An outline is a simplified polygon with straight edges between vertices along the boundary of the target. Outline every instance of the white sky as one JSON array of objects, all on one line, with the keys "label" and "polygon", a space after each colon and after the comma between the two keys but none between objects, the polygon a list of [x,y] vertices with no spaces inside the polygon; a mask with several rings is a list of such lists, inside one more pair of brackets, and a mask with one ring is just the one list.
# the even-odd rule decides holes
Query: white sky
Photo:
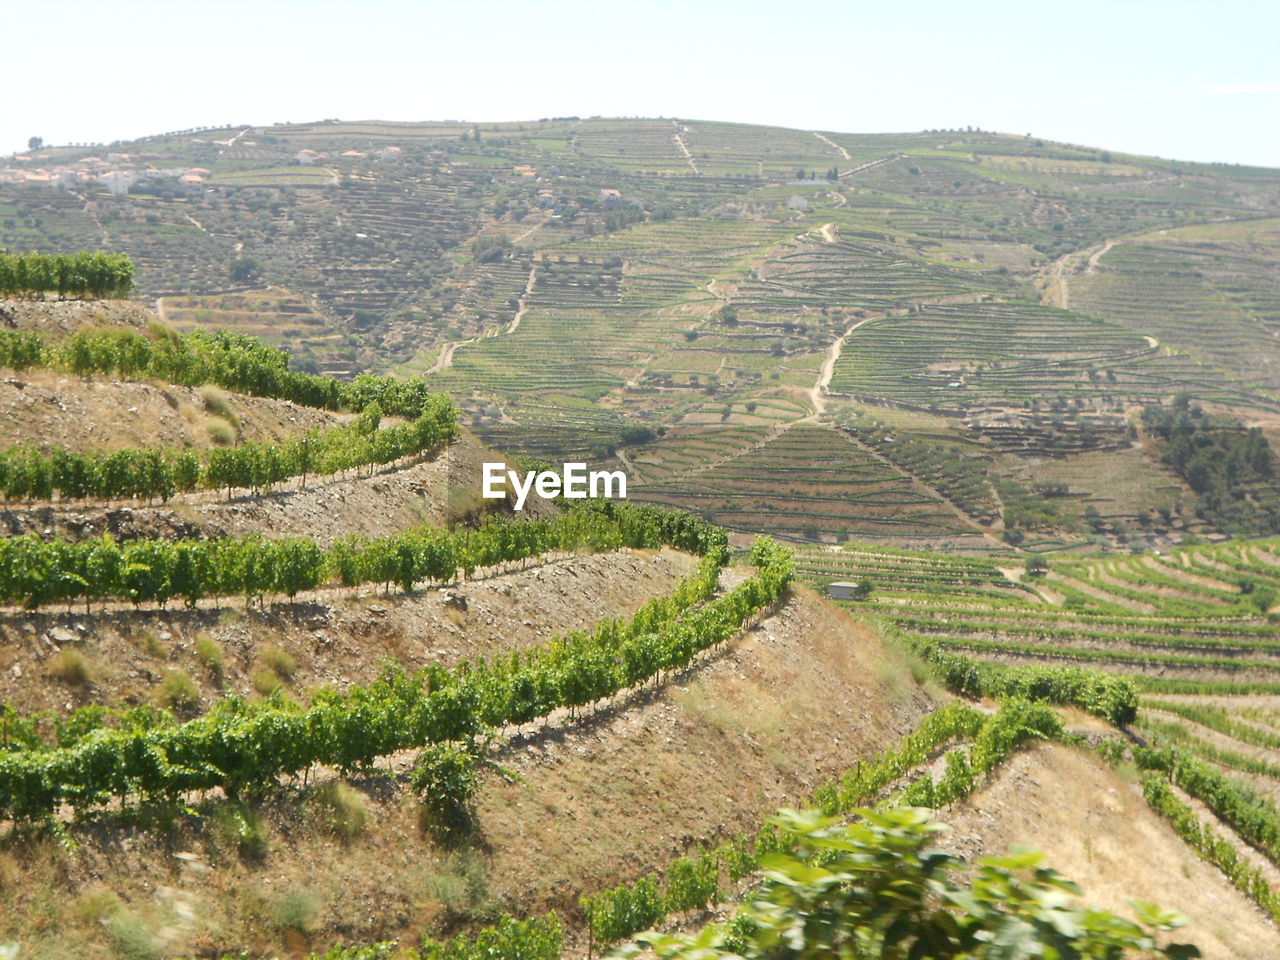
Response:
[{"label": "white sky", "polygon": [[514,120],[560,115],[673,116],[854,132],[902,131],[966,125],[1179,159],[1280,165],[1280,3],[1233,0],[1203,3],[1072,0],[1068,2],[763,2],[712,0],[469,2],[234,0],[202,4],[124,0],[115,2],[0,0],[0,22],[5,26],[4,87],[0,97],[0,155],[26,148],[28,136],[41,135],[47,143],[102,142],[197,126],[336,118]]}]

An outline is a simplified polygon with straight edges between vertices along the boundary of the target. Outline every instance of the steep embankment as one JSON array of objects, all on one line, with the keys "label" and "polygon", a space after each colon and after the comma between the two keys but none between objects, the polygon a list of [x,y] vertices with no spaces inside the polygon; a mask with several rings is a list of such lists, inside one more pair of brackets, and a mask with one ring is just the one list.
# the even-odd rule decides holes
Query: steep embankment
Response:
[{"label": "steep embankment", "polygon": [[130,382],[86,379],[44,370],[29,370],[17,375],[10,373],[0,380],[0,450],[15,445],[33,445],[45,450],[64,448],[78,452],[109,451],[160,446],[179,449],[208,450],[234,441],[271,442],[312,429],[333,426],[350,418],[278,400],[239,395],[208,387],[200,389],[156,382]]},{"label": "steep embankment", "polygon": [[[605,615],[628,616],[649,598],[666,594],[695,565],[692,557],[666,548],[657,552],[621,551],[534,561],[528,569],[499,573],[445,589],[384,596],[379,588],[330,588],[299,597],[300,602],[258,609],[227,601],[195,610],[119,610],[91,615],[50,613],[12,614],[0,618],[0,700],[24,713],[47,709],[59,714],[83,704],[132,705],[161,699],[165,674],[178,670],[194,682],[199,698],[182,712],[199,712],[225,694],[253,697],[257,688],[283,681],[286,692],[302,697],[321,686],[342,690],[372,681],[390,659],[412,670],[435,662],[450,668],[459,661],[547,642],[555,631],[586,629]],[[63,648],[83,657],[88,673],[84,681],[53,678]]]},{"label": "steep embankment", "polygon": [[[18,847],[0,854],[0,882],[9,893],[0,924],[47,957],[71,956],[104,938],[98,919],[128,917],[144,930],[157,931],[166,954],[247,946],[253,955],[278,955],[283,947],[396,938],[409,943],[418,932],[489,919],[501,908],[521,916],[553,905],[572,912],[577,896],[662,867],[697,839],[753,829],[779,805],[799,803],[818,782],[894,741],[935,704],[869,634],[803,588],[778,610],[696,666],[640,691],[621,695],[600,713],[571,720],[561,711],[544,730],[528,727],[493,756],[513,777],[491,770],[481,778],[477,834],[461,846],[442,845],[420,830],[418,804],[405,782],[411,755],[391,757],[390,769],[351,780],[368,822],[344,841],[335,833],[333,810],[315,790],[292,785],[255,806],[261,819],[247,857],[236,826],[221,815],[199,823],[180,819],[168,834],[114,821],[77,832],[82,844],[75,854],[48,847]],[[671,582],[676,562],[664,552],[657,559],[598,557],[596,582],[581,568],[572,590],[566,568],[557,565],[468,588],[468,615],[483,623],[505,603],[505,623],[524,615],[549,634],[599,614],[621,613],[637,591],[661,592]],[[449,630],[452,606],[432,605],[433,622],[383,647],[410,661],[465,642]],[[353,638],[314,659],[354,668]],[[421,601],[377,602],[387,613],[368,630],[376,635],[397,606]],[[38,926],[39,902],[52,903],[56,922]],[[637,562],[660,568],[644,584]],[[231,626],[250,632],[252,621]]]},{"label": "steep embankment", "polygon": [[81,329],[108,326],[128,327],[141,330],[156,319],[155,315],[140,303],[124,300],[63,300],[37,301],[0,298],[0,329],[37,330],[50,336],[58,337]]},{"label": "steep embankment", "polygon": [[514,769],[522,780],[483,792],[479,823],[490,847],[496,890],[537,910],[553,907],[572,910],[579,892],[636,876],[685,852],[696,841],[755,831],[778,806],[800,804],[816,785],[900,739],[936,704],[868,631],[806,589],[799,587],[783,607],[698,667],[627,705],[550,737],[504,749],[498,761]]},{"label": "steep embankment", "polygon": [[1086,901],[1131,917],[1128,900],[1140,898],[1183,913],[1193,921],[1178,937],[1197,944],[1205,957],[1227,960],[1261,960],[1274,957],[1279,939],[1275,926],[1215,868],[1198,858],[1147,805],[1136,785],[1117,776],[1098,758],[1077,749],[1054,744],[1023,751],[1010,758],[985,787],[940,817],[953,828],[942,836],[941,845],[970,859],[1002,855],[1015,843],[1044,851],[1047,863],[1082,885]]},{"label": "steep embankment", "polygon": [[[420,523],[442,524],[484,506],[477,493],[484,462],[504,460],[465,431],[447,449],[427,459],[410,458],[407,462],[353,472],[309,478],[304,488],[298,478],[286,481],[269,494],[251,496],[247,490],[236,490],[229,499],[222,490],[181,495],[166,504],[147,504],[140,501],[99,502],[77,501],[41,505],[7,504],[0,508],[0,536],[52,530],[72,540],[106,532],[122,539],[147,536],[210,538],[259,534],[269,537],[308,536],[326,546],[344,535],[387,536]],[[523,512],[530,518],[547,515],[545,501],[533,497]]]}]

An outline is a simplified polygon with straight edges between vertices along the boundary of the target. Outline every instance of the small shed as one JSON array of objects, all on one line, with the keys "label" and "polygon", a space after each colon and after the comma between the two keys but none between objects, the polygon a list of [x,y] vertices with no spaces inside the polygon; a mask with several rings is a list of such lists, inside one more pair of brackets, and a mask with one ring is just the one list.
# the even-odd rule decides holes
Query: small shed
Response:
[{"label": "small shed", "polygon": [[833,582],[828,585],[828,595],[831,599],[844,600],[856,599],[857,584],[853,582]]}]

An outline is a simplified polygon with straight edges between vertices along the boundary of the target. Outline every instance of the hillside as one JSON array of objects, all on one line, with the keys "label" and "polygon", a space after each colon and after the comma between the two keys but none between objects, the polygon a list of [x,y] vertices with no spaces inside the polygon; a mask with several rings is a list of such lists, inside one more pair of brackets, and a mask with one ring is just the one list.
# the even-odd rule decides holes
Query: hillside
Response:
[{"label": "hillside", "polygon": [[[766,821],[780,807],[810,807],[855,822],[870,808],[925,807],[953,827],[942,844],[971,860],[1027,842],[1082,886],[1084,899],[1126,915],[1133,896],[1187,913],[1205,957],[1271,956],[1280,940],[1280,537],[1277,242],[1280,178],[1276,171],[1178,163],[978,131],[862,136],[688,121],[587,119],[504,124],[315,124],[156,137],[100,152],[54,148],[13,162],[70,178],[63,190],[0,177],[0,247],[64,252],[99,245],[134,257],[137,301],[58,299],[36,260],[63,284],[71,258],[0,258],[0,280],[24,297],[0,303],[0,957],[254,960],[542,960],[598,956],[650,927],[685,931],[734,913],[768,854],[788,847]],[[485,500],[478,489],[485,461],[528,469],[573,460],[627,472],[629,500]],[[858,600],[828,600],[831,583],[849,581]]]},{"label": "hillside", "polygon": [[944,816],[951,828],[941,846],[970,858],[1003,855],[1011,845],[1032,842],[1047,855],[1047,862],[1079,882],[1097,905],[1121,912],[1131,898],[1147,899],[1194,918],[1184,937],[1196,943],[1206,958],[1263,958],[1275,955],[1276,928],[1214,869],[1188,850],[1173,830],[1153,816],[1133,786],[1090,757],[1057,745],[1029,750],[1010,761],[990,783]]},{"label": "hillside", "polygon": [[[346,375],[365,369],[420,373],[455,397],[479,437],[513,454],[606,461],[619,448],[643,498],[696,508],[736,530],[827,542],[874,536],[888,544],[989,549],[1002,540],[1046,550],[1120,544],[1168,547],[1187,536],[1280,530],[1271,511],[1232,521],[1165,462],[1165,452],[1128,429],[1142,408],[1186,394],[1215,413],[1276,432],[1280,351],[1275,272],[1280,176],[1273,170],[1177,162],[975,130],[861,136],[700,121],[577,119],[482,124],[330,122],[159,136],[100,150],[53,148],[17,157],[0,186],[0,246],[34,250],[105,244],[135,257],[139,293],[178,329],[231,328],[288,348],[302,368]],[[841,450],[851,482],[786,473],[810,444]],[[706,497],[701,484],[732,492],[738,470],[778,490],[747,510],[736,496]],[[806,521],[762,520],[762,506],[811,514]],[[833,498],[859,504],[859,520],[823,505]],[[74,187],[47,190],[39,170]]]},{"label": "hillside", "polygon": [[[476,845],[452,852],[423,836],[404,783],[412,758],[396,756],[378,772],[351,780],[370,819],[357,838],[345,844],[317,825],[314,792],[298,785],[258,807],[267,834],[261,857],[246,864],[227,852],[218,825],[183,818],[159,835],[108,822],[74,831],[82,852],[54,866],[12,850],[10,865],[24,874],[23,893],[9,902],[2,923],[20,942],[38,944],[42,957],[74,956],[95,938],[93,910],[105,910],[105,887],[152,930],[165,932],[168,951],[198,950],[202,944],[244,944],[257,956],[280,948],[273,913],[292,897],[307,916],[308,943],[369,942],[486,919],[499,907],[522,916],[554,909],[572,912],[579,894],[660,868],[696,841],[753,831],[775,806],[798,802],[819,782],[909,731],[933,703],[867,634],[851,650],[846,620],[809,596],[800,596],[706,662],[636,695],[626,696],[577,721],[556,716],[549,727],[512,735],[493,758],[515,778],[489,773],[482,782]],[[384,616],[371,617],[367,604],[329,609],[323,630],[335,640],[325,648],[296,642],[296,628],[258,618],[213,629],[228,652],[228,691],[244,683],[235,676],[253,648],[236,638],[250,632],[259,649],[269,641],[295,653],[302,666],[291,687],[303,688],[339,663],[343,681],[361,678],[355,663],[392,655],[407,663],[447,651],[425,649],[447,641],[450,656],[492,654],[521,645],[521,631],[501,628],[519,613],[519,602],[497,603],[505,593],[536,598],[543,637],[583,624],[571,597],[557,597],[573,567],[553,564],[524,575],[486,579],[467,589],[469,617],[488,600],[500,638],[485,645],[464,622],[443,642],[441,622],[418,602],[380,601]],[[674,582],[651,574],[641,588],[632,565],[610,557],[608,580],[583,582],[581,566],[574,588],[587,587],[594,608],[626,613],[630,596],[660,595]],[[46,896],[64,902],[59,928],[41,934],[33,924],[38,901]],[[105,636],[92,644],[108,658],[116,646]],[[184,634],[175,628],[171,645],[182,650]],[[185,663],[177,652],[165,666]],[[588,824],[592,843],[580,842]]]}]

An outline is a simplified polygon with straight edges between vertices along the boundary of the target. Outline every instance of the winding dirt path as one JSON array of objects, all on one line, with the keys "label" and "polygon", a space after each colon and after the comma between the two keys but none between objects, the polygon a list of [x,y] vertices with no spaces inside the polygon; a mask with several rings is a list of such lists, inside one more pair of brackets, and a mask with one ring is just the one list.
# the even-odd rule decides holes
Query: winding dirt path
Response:
[{"label": "winding dirt path", "polygon": [[453,355],[458,347],[474,342],[476,338],[471,338],[466,340],[447,343],[442,349],[434,364],[426,372],[427,375],[438,373],[451,366],[453,361]]},{"label": "winding dirt path", "polygon": [[678,121],[672,121],[676,131],[673,135],[673,140],[685,158],[688,164],[695,174],[702,175],[692,154],[683,140],[681,134],[681,127]]},{"label": "winding dirt path", "polygon": [[522,319],[527,310],[527,299],[532,293],[536,284],[536,263],[531,267],[524,292],[518,300],[517,309],[511,322],[505,331],[506,334],[514,333],[519,327]]},{"label": "winding dirt path", "polygon": [[838,151],[845,160],[851,160],[851,156],[846,149],[828,138],[828,137],[816,131],[812,131],[813,135],[818,139]]},{"label": "winding dirt path", "polygon": [[1118,241],[1114,239],[1109,239],[1104,242],[1079,251],[1074,251],[1054,260],[1046,275],[1042,288],[1042,304],[1049,306],[1054,306],[1064,309],[1070,309],[1070,299],[1067,267],[1073,266],[1085,257],[1085,273],[1094,273],[1099,261]]},{"label": "winding dirt path", "polygon": [[872,320],[881,319],[881,314],[859,320],[850,325],[840,337],[833,341],[828,348],[815,383],[806,393],[813,412],[797,422],[814,422],[826,411],[826,403],[824,395],[828,388],[834,372],[834,367],[840,356],[847,338],[858,329]]},{"label": "winding dirt path", "polygon": [[[531,267],[524,292],[518,300],[516,312],[508,325],[497,332],[491,331],[485,337],[509,335],[517,330],[527,310],[527,299],[536,285],[536,272],[537,266],[535,262]],[[433,365],[426,371],[427,375],[438,373],[452,366],[455,352],[458,348],[475,342],[483,337],[473,337],[465,340],[452,342],[445,344]]]}]

